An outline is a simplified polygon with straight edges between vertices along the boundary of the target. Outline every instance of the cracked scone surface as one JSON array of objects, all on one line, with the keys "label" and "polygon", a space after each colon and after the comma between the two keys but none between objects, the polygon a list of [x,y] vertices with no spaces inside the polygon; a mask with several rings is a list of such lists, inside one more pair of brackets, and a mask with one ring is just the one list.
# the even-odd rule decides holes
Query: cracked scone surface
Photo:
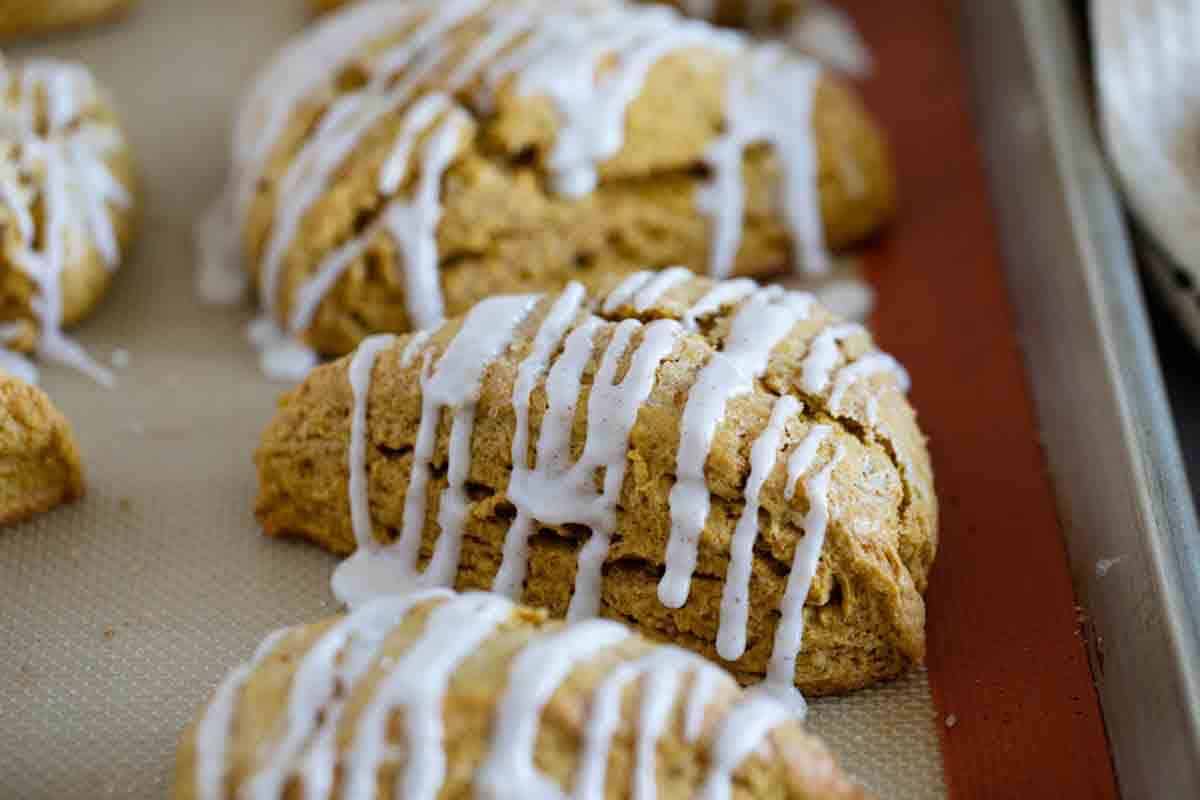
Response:
[{"label": "cracked scone surface", "polygon": [[[804,247],[846,247],[878,230],[894,207],[894,179],[885,138],[852,90],[812,65],[701,22],[679,19],[668,8],[597,2],[640,24],[673,15],[620,61],[612,49],[561,33],[512,75],[492,70],[536,37],[520,25],[515,1],[409,5],[416,17],[371,26],[372,3],[356,4],[316,27],[290,51],[295,68],[268,75],[243,110],[241,160],[235,159],[233,220],[267,317],[323,355],[343,355],[370,333],[407,331],[461,313],[488,294],[550,289],[580,280],[678,264],[719,274],[761,275],[783,271],[797,262]],[[748,130],[718,193],[710,159],[732,122],[730,85],[757,64],[756,97],[795,70],[786,98],[802,109],[811,78],[811,113],[776,126],[773,143]],[[597,180],[591,191],[561,191],[556,164],[566,140],[578,141]],[[525,76],[578,73],[585,67],[598,73],[581,97],[557,98]],[[600,87],[605,71],[623,62],[638,79],[630,96]],[[556,14],[584,18],[573,3],[533,3],[535,17]],[[328,67],[296,82],[306,47]],[[386,165],[403,152],[401,181],[384,191]],[[619,146],[608,156],[599,132],[612,117]],[[799,219],[808,219],[810,243],[795,242]],[[404,224],[388,225],[389,210],[406,205]],[[590,109],[604,110],[605,123],[580,118]],[[436,113],[428,113],[437,94],[451,101]],[[716,241],[736,244],[725,256]],[[805,191],[784,191],[794,179]],[[718,222],[713,206],[731,218]],[[636,67],[647,52],[644,76]],[[449,158],[432,157],[443,146]]]},{"label": "cracked scone surface", "polygon": [[[703,465],[700,499],[712,505],[697,538],[695,568],[686,605],[668,609],[658,596],[675,516],[689,504],[671,502],[680,468],[697,469],[678,458],[682,430],[695,434],[688,403],[729,387],[720,382],[695,389],[708,364],[728,360],[732,348],[745,346],[745,325],[779,314],[781,305],[804,298],[744,281],[720,283],[675,273],[676,282],[638,311],[639,294],[614,306],[610,298],[579,309],[571,331],[587,326],[594,341],[577,387],[568,382],[551,404],[546,375],[564,358],[566,331],[528,394],[528,440],[535,469],[541,434],[549,406],[568,416],[569,465],[587,446],[590,387],[618,329],[632,337],[618,353],[617,371],[625,371],[651,328],[672,338],[631,425],[621,462],[626,470],[619,491],[609,497],[616,522],[601,568],[595,612],[632,623],[646,634],[717,659],[718,625],[734,533],[746,507],[753,445],[765,432],[782,397],[799,405],[783,416],[773,465],[763,473],[749,575],[744,654],[726,666],[747,683],[767,673],[793,566],[808,531],[825,535],[811,589],[802,592],[803,645],[794,668],[795,684],[807,693],[831,693],[855,689],[898,674],[924,657],[924,585],[936,550],[937,506],[925,442],[895,374],[868,368],[883,360],[863,328],[841,324],[815,303],[781,327],[755,380],[716,411],[714,434]],[[322,367],[284,398],[256,453],[259,481],[257,515],[267,534],[305,537],[341,554],[401,538],[423,411],[422,370],[441,363],[466,323],[458,318],[425,335],[400,338],[377,356],[366,393],[363,463],[350,458],[352,417],[357,407],[348,358]],[[466,503],[461,554],[452,582],[460,588],[489,588],[496,580],[519,501],[511,490],[518,376],[559,298],[541,299],[481,372],[465,479],[458,487]],[[562,617],[571,605],[590,531],[566,512],[564,525],[535,520],[521,597]],[[416,525],[421,563],[427,565],[439,539],[441,498],[447,495],[453,413],[434,407],[436,434]],[[369,520],[355,528],[349,500],[350,472],[363,466]],[[812,465],[793,477],[788,466],[806,448]],[[821,531],[809,516],[814,508],[828,511],[828,525]],[[828,487],[818,490],[814,477],[827,467]],[[725,303],[704,301],[724,293]]]},{"label": "cracked scone surface", "polygon": [[134,4],[135,0],[6,0],[0,7],[0,39],[41,34],[50,31],[101,22],[116,18],[124,13]]},{"label": "cracked scone surface", "polygon": [[726,674],[685,651],[653,644],[612,622],[559,623],[493,595],[436,593],[407,598],[385,598],[343,616],[281,632],[263,644],[253,661],[231,674],[183,737],[176,762],[175,800],[215,800],[243,796],[337,798],[428,798],[587,796],[689,798],[830,800],[866,797],[866,792],[841,772],[824,746],[770,699],[744,694]]},{"label": "cracked scone surface", "polygon": [[115,272],[133,243],[137,197],[133,162],[124,133],[106,93],[83,64],[44,59],[9,64],[0,60],[0,113],[7,134],[0,138],[0,322],[5,329],[3,347],[25,352],[41,349],[45,354],[78,362],[73,346],[64,344],[63,329],[88,315],[104,295]]},{"label": "cracked scone surface", "polygon": [[0,371],[0,525],[12,524],[82,497],[85,489],[79,453],[70,425],[40,389]]}]

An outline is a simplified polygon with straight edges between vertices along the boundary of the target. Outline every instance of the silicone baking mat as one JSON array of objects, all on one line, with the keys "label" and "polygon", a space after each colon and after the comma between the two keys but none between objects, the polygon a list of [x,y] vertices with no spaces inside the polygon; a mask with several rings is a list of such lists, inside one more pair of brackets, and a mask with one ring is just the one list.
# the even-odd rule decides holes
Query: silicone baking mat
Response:
[{"label": "silicone baking mat", "polygon": [[[262,379],[242,332],[251,310],[205,308],[194,299],[192,223],[220,189],[233,102],[271,50],[306,22],[302,1],[149,0],[119,25],[9,49],[9,56],[52,55],[84,59],[114,92],[140,159],[147,202],[140,245],[98,313],[75,332],[93,354],[106,359],[124,349],[130,359],[111,392],[58,368],[43,366],[43,385],[75,424],[85,455],[91,491],[85,501],[0,535],[0,796],[17,798],[162,797],[170,788],[174,749],[181,729],[223,675],[273,629],[334,612],[327,583],[335,559],[307,545],[264,540],[254,525],[252,451],[281,388]],[[964,84],[949,5],[929,1],[900,7],[863,2],[849,5],[875,48],[882,69],[865,90],[895,139],[905,195],[903,218],[893,234],[869,252],[866,267],[883,294],[877,322],[883,342],[910,365],[916,382],[914,397],[931,437],[945,510],[942,553],[930,593],[930,669],[878,690],[815,703],[810,723],[866,783],[886,797],[996,796],[1051,796],[1051,787],[1105,797],[1113,794],[1102,729],[1079,641],[1064,557],[1012,332],[978,158],[965,112]],[[983,382],[965,393],[964,372]]]}]

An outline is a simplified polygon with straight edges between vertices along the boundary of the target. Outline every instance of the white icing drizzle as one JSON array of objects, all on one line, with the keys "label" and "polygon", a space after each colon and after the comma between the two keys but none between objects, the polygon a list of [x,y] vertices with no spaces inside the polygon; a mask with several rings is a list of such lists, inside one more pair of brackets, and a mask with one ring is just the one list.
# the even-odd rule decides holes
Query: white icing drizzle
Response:
[{"label": "white icing drizzle", "polygon": [[[274,218],[259,269],[264,318],[275,320],[285,262],[306,215],[328,187],[331,178],[377,123],[406,107],[442,66],[448,69],[447,92],[468,92],[478,108],[489,109],[499,86],[510,79],[520,94],[545,96],[553,102],[561,119],[548,163],[556,190],[571,197],[592,192],[600,165],[617,155],[624,143],[626,114],[653,66],[669,54],[699,48],[733,56],[725,133],[707,155],[715,176],[702,192],[704,209],[713,219],[712,271],[719,276],[729,274],[739,245],[743,220],[742,159],[747,146],[761,141],[776,148],[783,168],[782,208],[792,233],[798,262],[811,272],[823,269],[824,255],[811,128],[811,95],[819,70],[812,64],[785,57],[781,49],[753,46],[743,35],[684,18],[667,8],[574,0],[549,11],[521,2],[495,4],[480,0],[382,2],[363,3],[332,18],[285,50],[258,81],[240,116],[235,134],[234,177],[223,208],[208,217],[201,243],[208,262],[229,260],[271,153],[296,108],[303,102],[324,102],[336,92],[332,79],[354,61],[368,74],[364,88],[334,98],[276,188]],[[307,362],[286,339],[300,339],[325,297],[375,233],[385,229],[405,252],[404,277],[409,316],[418,327],[440,322],[443,308],[436,237],[442,179],[470,117],[449,95],[423,96],[407,111],[411,127],[403,133],[381,173],[381,192],[388,194],[401,184],[416,134],[442,112],[444,134],[426,148],[422,182],[411,204],[393,202],[368,232],[332,250],[296,294],[290,319],[276,323],[282,330],[259,339],[288,353],[263,357],[291,377]],[[451,33],[467,23],[479,23],[479,38],[469,50],[448,41]],[[402,41],[372,58],[361,56],[368,42],[404,31]],[[241,282],[206,280],[215,295],[236,295]]]},{"label": "white icing drizzle", "polygon": [[348,490],[352,524],[357,546],[369,550],[378,549],[379,545],[373,535],[368,492],[367,455],[368,429],[368,404],[372,373],[379,354],[395,343],[395,337],[387,334],[383,334],[370,337],[363,341],[354,355],[348,369],[348,379],[353,395],[350,438],[348,450]]},{"label": "white icing drizzle", "polygon": [[636,312],[640,314],[646,311],[653,306],[671,289],[692,279],[694,275],[690,270],[679,266],[668,268],[654,274],[637,292],[633,300],[633,305]]},{"label": "white icing drizzle", "polygon": [[[693,20],[684,19],[666,7],[634,8],[616,4],[602,7],[595,13],[549,14],[514,52],[493,67],[488,74],[493,84],[515,72],[519,75],[518,89],[528,95],[543,95],[554,101],[561,120],[548,161],[556,191],[572,198],[592,193],[598,181],[597,166],[617,154],[623,145],[626,110],[641,90],[649,70],[666,55],[689,48],[700,47],[733,53],[745,46],[739,37]],[[598,68],[603,61],[605,69],[601,74]]]},{"label": "white icing drizzle", "polygon": [[275,649],[291,629],[282,629],[272,633],[261,643],[250,661],[234,669],[220,684],[196,728],[195,737],[195,760],[196,800],[222,800],[226,797],[225,782],[227,775],[227,748],[241,690],[253,672]]},{"label": "white icing drizzle", "polygon": [[790,502],[795,494],[797,482],[802,475],[809,470],[815,459],[821,445],[834,431],[830,425],[820,424],[811,427],[789,458],[787,480],[784,498]]},{"label": "white icing drizzle", "polygon": [[[334,571],[333,590],[340,600],[354,605],[364,599],[411,586],[440,586],[452,584],[457,570],[467,505],[465,490],[476,404],[485,370],[509,346],[518,326],[536,305],[538,295],[494,297],[481,302],[470,311],[434,369],[427,351],[421,377],[422,409],[406,496],[402,531],[397,541],[375,553],[369,548],[361,548]],[[424,526],[430,468],[442,411],[451,413],[450,446],[446,490],[441,494],[438,521],[441,532],[432,558],[424,573],[417,573],[417,559]]]},{"label": "white icing drizzle", "polygon": [[815,337],[809,347],[809,351],[801,365],[801,386],[805,392],[816,395],[822,394],[829,384],[833,370],[841,357],[839,343],[856,335],[865,334],[865,328],[856,324],[836,324],[826,328]]},{"label": "white icing drizzle", "polygon": [[755,382],[766,370],[771,352],[796,324],[808,316],[813,302],[809,295],[764,290],[750,296],[734,315],[722,350],[715,353],[696,378],[682,414],[675,483],[670,494],[671,526],[664,575],[658,586],[658,598],[667,608],[680,608],[686,603],[698,553],[699,539],[710,509],[709,490],[704,470],[716,431],[729,401],[752,390]]},{"label": "white icing drizzle", "polygon": [[[367,605],[340,621],[315,643],[298,665],[290,687],[282,733],[269,749],[258,769],[246,782],[243,793],[246,800],[266,800],[281,797],[289,779],[301,769],[310,780],[318,778],[317,788],[330,785],[319,777],[322,771],[332,772],[332,739],[321,742],[335,731],[351,687],[365,674],[387,637],[415,605],[434,598],[451,596],[449,592],[434,591],[384,599]],[[304,747],[313,745],[306,755]]]},{"label": "white icing drizzle", "polygon": [[698,330],[700,320],[717,313],[723,308],[737,303],[759,290],[758,286],[752,279],[741,279],[719,281],[688,310],[681,321],[685,328],[690,331]]},{"label": "white icing drizzle", "polygon": [[731,800],[733,773],[749,756],[762,748],[772,730],[789,721],[789,714],[787,709],[769,697],[755,692],[750,692],[730,711],[723,721],[712,749],[710,773],[698,796],[702,800]]},{"label": "white icing drizzle", "polygon": [[617,623],[592,619],[537,638],[516,656],[509,670],[509,686],[499,705],[493,728],[491,747],[475,779],[477,795],[493,800],[525,800],[532,797],[560,798],[565,796],[557,784],[538,770],[533,759],[538,723],[543,709],[574,668],[628,638],[629,632]]},{"label": "white icing drizzle", "polygon": [[637,660],[618,665],[595,690],[590,707],[591,714],[586,723],[578,772],[572,796],[575,800],[601,800],[605,797],[608,760],[613,740],[621,720],[622,696],[627,687],[636,680],[641,680],[641,701],[635,742],[632,798],[652,800],[657,792],[656,752],[658,741],[665,733],[685,674],[691,673],[692,684],[686,700],[685,715],[702,717],[715,687],[732,683],[727,675],[693,654],[675,647],[664,646]]},{"label": "white icing drizzle", "polygon": [[747,146],[763,141],[772,145],[784,175],[780,198],[791,235],[798,269],[811,273],[826,273],[829,269],[829,259],[825,247],[817,182],[817,156],[811,116],[820,69],[815,62],[790,58],[784,49],[773,45],[762,45],[733,66],[727,90],[725,131],[710,147],[705,157],[713,176],[698,197],[699,206],[711,217],[713,229],[709,270],[714,277],[725,278],[733,272],[742,237],[745,211],[742,166]]},{"label": "white icing drizzle", "polygon": [[[237,794],[244,800],[278,797],[298,777],[303,798],[330,798],[338,787],[349,800],[375,798],[381,771],[388,763],[396,763],[394,795],[412,800],[434,800],[443,788],[448,772],[443,711],[452,680],[464,661],[479,649],[515,611],[511,603],[495,595],[432,590],[405,597],[383,597],[365,605],[326,630],[302,656],[295,669],[274,738],[255,750],[256,764]],[[600,800],[607,796],[608,759],[622,721],[623,695],[635,682],[639,683],[630,779],[634,800],[654,800],[657,795],[657,744],[671,729],[676,703],[682,704],[684,737],[693,745],[702,738],[706,713],[717,691],[733,692],[737,685],[728,675],[695,654],[670,646],[657,646],[644,655],[615,664],[592,690],[586,709],[575,784],[569,790],[538,769],[534,752],[544,709],[575,670],[629,639],[629,630],[611,621],[592,620],[536,634],[514,654],[497,704],[484,760],[474,777],[474,796],[490,799]],[[788,710],[763,693],[749,693],[720,713],[719,725],[709,744],[711,767],[702,788],[702,797],[727,797],[733,773],[747,757],[760,752],[770,731],[789,720]],[[224,798],[230,764],[228,750],[243,685],[288,631],[269,636],[250,662],[234,670],[222,683],[197,727],[195,787],[199,800]],[[419,632],[396,657],[384,657],[384,646],[419,606],[433,602]],[[371,675],[375,679],[356,716],[346,715],[349,701]],[[393,721],[399,712],[404,729],[400,749],[391,743]],[[339,760],[339,741],[349,743]]]},{"label": "white icing drizzle", "polygon": [[777,628],[766,679],[762,685],[763,689],[780,701],[792,707],[797,716],[802,718],[806,712],[806,702],[794,685],[796,661],[801,648],[804,629],[804,606],[817,571],[830,517],[829,490],[833,472],[844,455],[844,448],[839,444],[830,462],[821,470],[808,479],[805,485],[809,506],[803,525],[805,534],[797,545],[780,610],[781,618]]},{"label": "white icing drizzle", "polygon": [[694,673],[690,696],[685,712],[684,723],[684,737],[690,743],[695,743],[703,732],[706,712],[714,694],[726,677],[721,671],[714,669],[697,669]]},{"label": "white icing drizzle", "polygon": [[754,546],[759,533],[758,522],[761,489],[774,469],[784,437],[786,424],[801,411],[803,405],[791,395],[783,395],[776,400],[768,424],[752,446],[750,459],[751,471],[744,492],[745,504],[734,531],[730,552],[730,561],[723,587],[718,634],[716,644],[718,653],[724,660],[735,661],[745,653],[750,595],[751,572],[754,556]]},{"label": "white icing drizzle", "polygon": [[[537,465],[531,471],[514,447],[514,467],[507,494],[519,512],[506,536],[503,561],[493,589],[515,597],[521,590],[527,569],[529,537],[535,520],[548,524],[579,524],[589,527],[592,535],[581,551],[568,619],[593,617],[599,610],[602,569],[617,522],[616,507],[626,472],[629,438],[639,410],[653,389],[658,365],[671,351],[682,332],[677,322],[661,320],[644,325],[628,319],[615,326],[589,394],[584,450],[575,464],[569,464],[571,432],[585,368],[592,357],[594,339],[604,324],[592,316],[568,335],[562,354],[550,370],[546,381],[547,409],[542,422],[536,451]],[[640,330],[643,340],[630,356],[630,367],[619,384],[615,380],[621,361],[634,337]],[[514,399],[519,421],[527,425],[529,393],[523,389]],[[602,491],[597,493],[594,483],[599,470],[604,474]]]},{"label": "white icing drizzle", "polygon": [[407,747],[405,766],[398,776],[394,794],[407,800],[435,800],[445,779],[446,765],[442,717],[444,700],[450,679],[463,660],[480,646],[513,611],[511,603],[494,595],[471,593],[448,600],[429,613],[422,636],[389,668],[390,672],[375,689],[358,722],[346,765],[345,797],[351,800],[372,800],[376,795],[378,770],[389,753],[388,741],[389,723],[396,710],[403,710]]},{"label": "white icing drizzle", "polygon": [[[109,168],[106,159],[124,146],[121,134],[110,123],[84,120],[82,116],[101,102],[101,92],[88,71],[80,65],[39,58],[10,69],[1,59],[0,63],[0,127],[11,162],[0,169],[0,202],[13,216],[17,238],[11,260],[34,283],[36,294],[29,303],[39,328],[37,351],[42,357],[74,368],[107,387],[114,384],[113,376],[62,331],[63,311],[62,279],[65,268],[94,250],[109,270],[115,270],[121,256],[109,208],[129,208],[133,198]],[[41,203],[42,230],[38,232],[33,209]],[[39,107],[44,108],[44,120],[40,119]]]},{"label": "white icing drizzle", "polygon": [[[883,374],[892,375],[897,382],[901,391],[907,391],[910,383],[907,373],[894,357],[884,353],[871,353],[848,365],[838,372],[829,400],[829,408],[834,415],[842,413],[847,394],[853,386],[874,376]],[[868,400],[868,423],[873,427],[877,422],[877,398],[873,393]]]}]

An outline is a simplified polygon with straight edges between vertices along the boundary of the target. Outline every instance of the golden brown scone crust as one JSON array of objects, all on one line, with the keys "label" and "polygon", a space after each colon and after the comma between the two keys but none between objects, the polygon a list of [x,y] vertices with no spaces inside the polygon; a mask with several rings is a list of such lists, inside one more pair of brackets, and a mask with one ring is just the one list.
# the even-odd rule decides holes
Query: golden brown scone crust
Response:
[{"label": "golden brown scone crust", "polygon": [[70,425],[40,389],[0,371],[0,525],[11,524],[82,497],[85,489],[78,449]]},{"label": "golden brown scone crust", "polygon": [[[695,376],[727,333],[734,309],[727,308],[702,325],[703,334],[688,334],[658,370],[656,384],[632,431],[627,471],[618,506],[618,529],[603,572],[601,614],[631,623],[649,637],[678,644],[716,660],[715,638],[731,536],[743,503],[751,446],[767,423],[775,396],[793,393],[806,407],[787,427],[787,442],[796,443],[815,422],[834,426],[823,453],[842,445],[846,453],[832,475],[832,517],[816,579],[807,600],[805,639],[796,670],[796,683],[806,694],[850,691],[899,674],[924,657],[924,588],[936,549],[937,507],[927,450],[913,411],[892,378],[877,377],[856,385],[839,417],[830,416],[826,397],[807,396],[799,387],[800,366],[814,337],[834,321],[823,308],[796,326],[771,355],[770,366],[754,392],[729,402],[705,468],[713,506],[700,542],[699,562],[687,605],[677,611],[663,607],[656,594],[670,527],[669,494],[674,483],[681,414]],[[346,359],[317,369],[303,385],[284,396],[256,455],[259,479],[257,515],[268,535],[305,537],[341,554],[356,547],[347,500],[347,452],[352,398]],[[500,566],[501,550],[513,511],[505,496],[511,470],[511,444],[516,425],[511,395],[516,371],[551,300],[544,300],[518,331],[516,343],[486,370],[475,422],[468,490],[472,501],[457,588],[489,588]],[[417,358],[410,368],[401,368],[397,354],[408,342],[404,337],[377,361],[369,398],[369,496],[376,537],[390,541],[400,529],[421,405]],[[802,486],[791,503],[784,499],[786,471],[779,463],[762,491],[758,545],[755,549],[746,654],[727,667],[746,682],[763,675],[768,661],[782,597],[809,501]],[[586,529],[540,525],[534,536],[523,600],[560,616],[567,611]],[[679,319],[713,284],[698,277],[667,292],[657,304],[638,316],[627,305],[606,318]],[[435,499],[446,485],[448,424],[443,419],[435,452],[422,556],[429,557],[437,535]],[[841,343],[842,365],[877,351],[864,331]],[[530,441],[536,441],[546,401],[541,383],[531,399]],[[440,354],[460,327],[457,319],[439,328],[425,347]],[[579,419],[573,429],[573,456],[582,449],[586,421]],[[588,381],[611,332],[598,336]],[[870,424],[869,403],[877,408],[876,425]]]},{"label": "golden brown scone crust", "polygon": [[[532,609],[518,607],[453,673],[443,705],[446,780],[437,796],[440,800],[466,800],[474,796],[473,780],[489,749],[494,718],[509,681],[509,669],[515,656],[535,638],[561,630],[565,626]],[[292,681],[303,657],[341,617],[291,630],[253,670],[238,696],[226,749],[228,770],[225,796],[232,798],[262,763],[263,756],[283,725]],[[822,743],[790,721],[768,734],[769,749],[751,756],[733,775],[733,800],[867,800],[866,790],[844,775]],[[595,689],[618,665],[652,653],[657,646],[635,635],[575,667],[551,698],[540,717],[534,757],[537,770],[568,789],[579,771],[581,743]],[[686,688],[678,693],[667,727],[656,748],[657,796],[671,800],[695,797],[708,771],[709,748],[722,718],[740,693],[732,683],[720,686],[705,715],[703,734],[693,743],[683,735]],[[378,665],[399,659],[422,634],[428,614],[444,601],[436,600],[417,605],[389,634],[362,680],[350,689],[337,731],[339,765],[346,761],[364,708],[387,671]],[[605,797],[611,800],[633,796],[634,748],[642,683],[636,680],[623,692],[620,723],[609,756]],[[196,799],[196,723],[185,731],[177,755],[174,800]],[[402,798],[396,791],[398,764],[392,760],[378,772],[376,799]],[[402,712],[395,713],[388,742],[403,752]],[[341,769],[330,800],[346,796]],[[288,782],[288,797],[300,797],[299,779]]]},{"label": "golden brown scone crust", "polygon": [[[724,126],[729,59],[713,51],[690,50],[667,55],[651,67],[641,92],[627,110],[624,147],[600,168],[598,189],[581,199],[569,199],[550,190],[548,161],[560,123],[558,112],[547,97],[522,95],[511,79],[500,86],[492,111],[478,105],[470,84],[454,95],[471,113],[474,121],[442,183],[442,214],[436,236],[446,316],[460,314],[487,295],[556,289],[570,280],[590,281],[643,269],[682,265],[702,274],[708,271],[712,225],[697,205],[697,191],[705,184],[703,157]],[[818,185],[826,242],[834,249],[847,247],[876,231],[893,215],[896,183],[885,138],[854,92],[832,76],[820,77],[812,115],[819,166]],[[378,190],[380,171],[395,143],[404,114],[387,114],[342,163],[328,189],[308,211],[282,262],[275,307],[277,322],[286,323],[300,286],[317,272],[325,256],[369,225],[388,201]],[[390,236],[380,232],[327,293],[303,339],[325,356],[345,354],[369,333],[411,331],[403,280],[405,259]],[[793,263],[791,238],[777,207],[779,164],[766,145],[748,149],[743,172],[746,195],[744,231],[733,274],[759,277],[785,270]],[[274,148],[249,209],[244,230],[245,253],[262,290],[262,261],[272,230],[281,179],[332,99],[331,95],[301,103]],[[469,53],[485,28],[473,21],[443,39],[452,52]],[[449,69],[439,69],[422,86],[422,94],[445,89]],[[420,176],[414,167],[400,192],[411,193]],[[372,53],[404,38],[403,33],[371,45]],[[346,75],[342,85],[356,87],[354,74]]]},{"label": "golden brown scone crust", "polygon": [[[6,343],[8,348],[24,352],[35,350],[39,333],[39,321],[30,306],[39,289],[17,262],[15,254],[22,243],[14,211],[4,202],[0,200],[0,324],[17,324],[21,333]],[[136,233],[139,204],[139,193],[134,162],[120,123],[103,90],[99,90],[80,116],[76,125],[92,124],[112,129],[116,134],[118,146],[108,151],[103,162],[132,199],[128,206],[107,203],[108,214],[122,261],[128,254]],[[88,237],[87,244],[65,260],[59,283],[62,294],[62,326],[69,326],[85,318],[103,298],[114,276],[117,265],[109,266],[92,240]],[[14,162],[15,152],[9,145],[0,143],[0,168],[9,169]],[[16,77],[5,101],[12,102],[17,96],[22,66],[8,67]],[[47,226],[41,214],[33,214],[37,230],[36,241],[42,241]],[[41,173],[24,184],[36,195],[43,192]]]},{"label": "golden brown scone crust", "polygon": [[110,20],[124,13],[134,4],[135,0],[6,0],[0,7],[0,39],[41,34],[53,30],[80,26]]}]

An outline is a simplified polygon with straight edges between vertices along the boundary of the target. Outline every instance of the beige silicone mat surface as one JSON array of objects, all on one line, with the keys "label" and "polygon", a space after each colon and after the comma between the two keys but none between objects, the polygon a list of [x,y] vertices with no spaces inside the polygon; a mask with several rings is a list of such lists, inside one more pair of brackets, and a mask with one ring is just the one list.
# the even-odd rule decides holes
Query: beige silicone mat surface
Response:
[{"label": "beige silicone mat surface", "polygon": [[[271,629],[316,618],[336,611],[327,585],[334,558],[309,546],[264,540],[258,533],[251,511],[254,486],[251,454],[281,387],[262,379],[242,332],[251,310],[200,306],[193,293],[192,223],[218,191],[224,173],[227,133],[234,104],[258,64],[306,19],[302,0],[145,0],[135,15],[115,26],[8,49],[7,56],[52,55],[82,59],[112,89],[140,159],[147,201],[140,244],[100,310],[75,332],[93,354],[107,361],[116,349],[128,350],[130,361],[111,392],[60,368],[42,365],[43,385],[75,425],[86,459],[90,491],[83,503],[0,534],[0,798],[159,798],[170,792],[175,744],[182,728],[227,670],[248,656],[258,640]],[[945,796],[936,715],[925,674],[921,672],[883,689],[815,703],[810,723],[868,785],[889,798],[925,798]]]}]

